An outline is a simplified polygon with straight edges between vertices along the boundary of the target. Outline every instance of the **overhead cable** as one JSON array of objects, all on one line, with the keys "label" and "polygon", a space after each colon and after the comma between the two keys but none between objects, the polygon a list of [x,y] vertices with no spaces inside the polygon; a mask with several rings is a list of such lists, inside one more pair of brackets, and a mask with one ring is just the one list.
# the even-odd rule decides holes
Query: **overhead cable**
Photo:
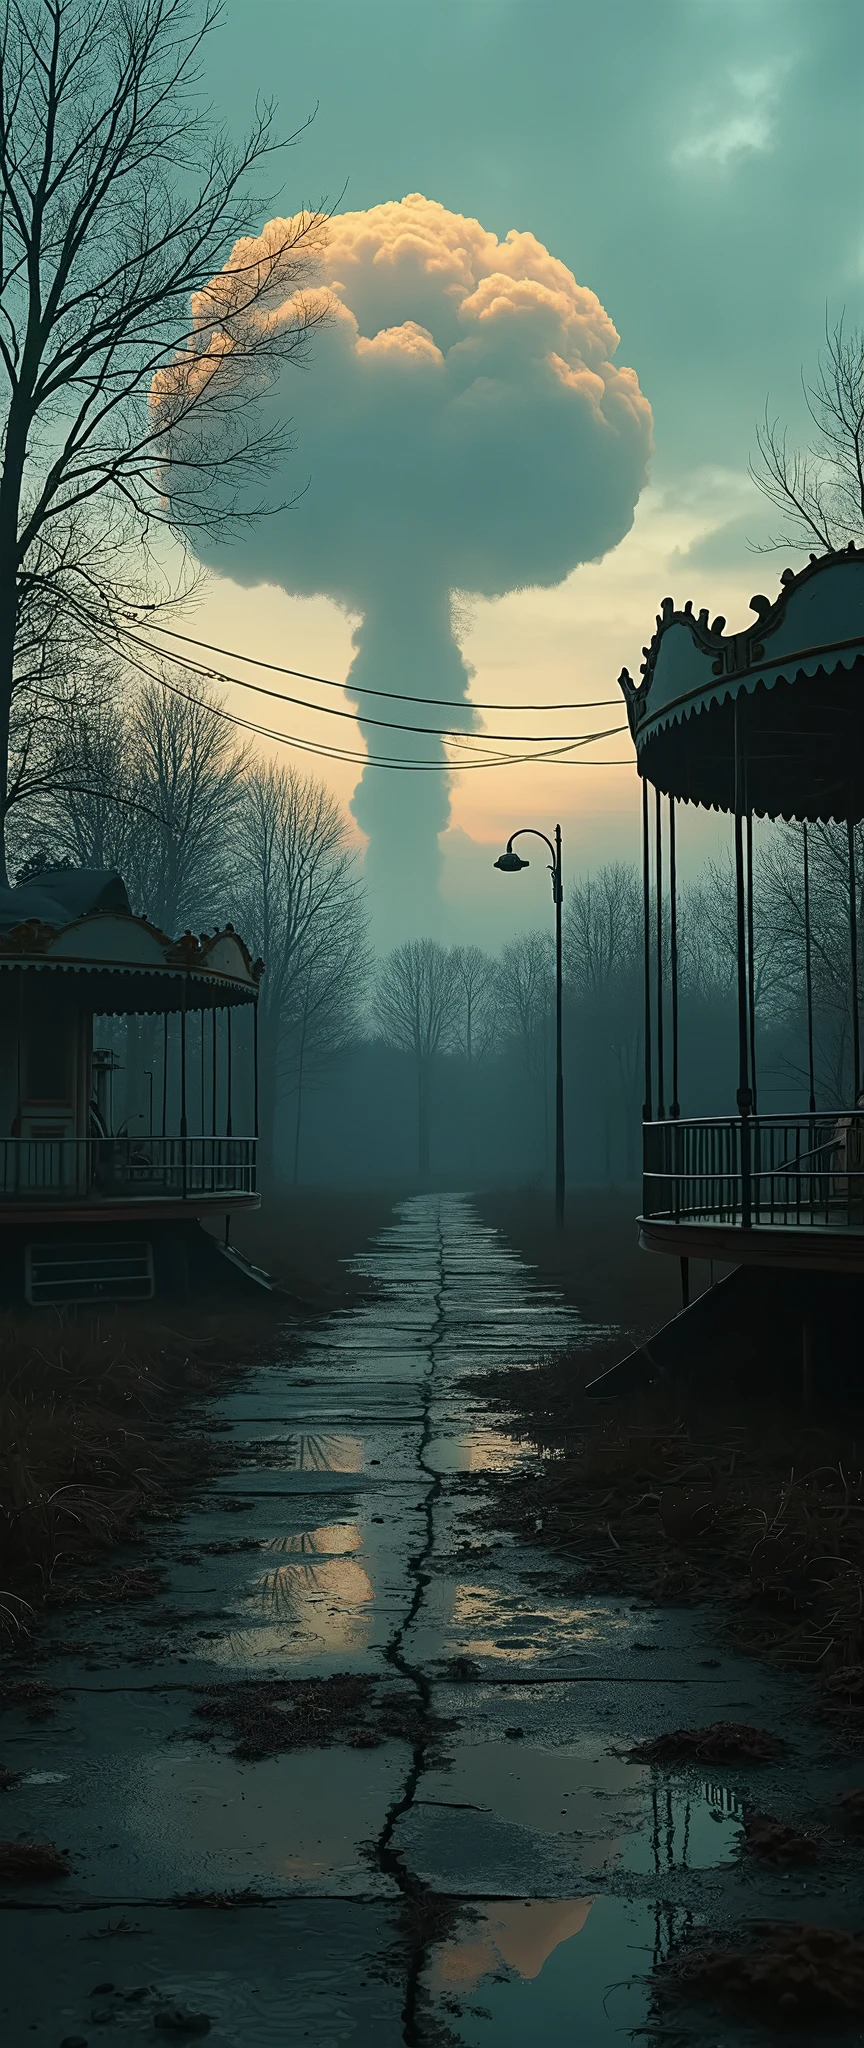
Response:
[{"label": "overhead cable", "polygon": [[[627,730],[626,725],[621,725],[561,743],[538,754],[493,754],[474,761],[453,761],[445,757],[435,761],[420,761],[398,757],[384,757],[301,739],[297,736],[246,719],[219,706],[211,705],[206,708],[215,716],[239,729],[318,757],[399,772],[465,773],[477,769],[556,762],[563,766],[595,765],[612,766],[629,766],[627,761],[577,762],[564,758],[572,751]],[[200,700],[130,656],[130,666],[165,690],[187,702],[198,704]],[[450,735],[463,747],[468,745],[477,751],[476,736]]]},{"label": "overhead cable", "polygon": [[[433,707],[462,709],[468,701],[474,709],[483,710],[528,712],[571,711],[586,708],[610,708],[619,704],[620,698],[563,702],[514,704],[461,699],[453,700],[421,696],[335,680],[218,646],[193,636],[183,634],[149,619],[145,623],[150,631],[156,631],[184,643],[238,662],[342,691],[347,688],[352,695],[382,698],[401,703],[414,703]],[[240,687],[247,687],[240,678],[221,675],[219,679],[235,683]],[[128,614],[135,626],[141,628],[142,620],[133,614]]]}]

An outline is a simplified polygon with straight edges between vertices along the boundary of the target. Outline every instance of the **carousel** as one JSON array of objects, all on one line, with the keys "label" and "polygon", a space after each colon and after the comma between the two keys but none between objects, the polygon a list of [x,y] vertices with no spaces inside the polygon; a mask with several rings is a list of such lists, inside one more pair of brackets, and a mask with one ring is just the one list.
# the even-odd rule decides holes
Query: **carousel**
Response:
[{"label": "carousel", "polygon": [[[210,935],[169,938],[132,909],[119,875],[60,868],[0,892],[0,1213],[4,1251],[1,1271],[3,1296],[38,1304],[185,1296],[193,1273],[211,1266],[216,1240],[201,1227],[214,1218],[227,1244],[232,1211],[257,1205],[257,1001],[261,969],[231,925]],[[241,1038],[241,1016],[251,1020]]]},{"label": "carousel", "polygon": [[[664,599],[638,684],[623,670],[621,682],[641,780],[644,911],[644,1027],[643,1196],[638,1228],[642,1247],[680,1259],[684,1308],[688,1308],[691,1259],[794,1275],[864,1276],[864,1107],[859,982],[861,885],[855,828],[864,817],[864,549],[850,547],[783,574],[778,598],[753,597],[754,623],[727,635],[725,619]],[[676,829],[682,806],[703,806],[729,815],[733,847],[729,915],[735,949],[737,1089],[724,1114],[692,1117],[679,1099],[679,945]],[[806,1067],[799,1109],[767,1114],[760,1104],[754,933],[754,819],[762,830],[792,831],[801,911],[801,979],[806,995]],[[813,1003],[813,962],[820,935],[811,922],[810,875],[813,830],[830,823],[842,847],[842,889],[847,951],[848,1099],[819,1101],[819,1021]]]}]

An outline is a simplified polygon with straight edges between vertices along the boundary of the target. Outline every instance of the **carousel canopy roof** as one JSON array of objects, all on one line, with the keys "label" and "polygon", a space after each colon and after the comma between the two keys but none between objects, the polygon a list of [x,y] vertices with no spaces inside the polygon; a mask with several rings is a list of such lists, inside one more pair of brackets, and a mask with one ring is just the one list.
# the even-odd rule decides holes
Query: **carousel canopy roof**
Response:
[{"label": "carousel canopy roof", "polygon": [[[695,616],[690,603],[677,612],[671,597],[664,600],[637,686],[625,669],[620,678],[641,774],[668,795],[728,811],[739,806],[765,816],[844,820],[864,818],[864,548],[812,558],[801,572],[785,571],[776,601],[757,595],[750,602],[757,619],[740,632],[726,636],[723,617],[710,623],[707,609]],[[736,726],[743,769],[736,797]]]},{"label": "carousel canopy roof", "polygon": [[94,870],[62,869],[43,872],[21,886],[0,889],[0,975],[12,969],[64,974],[77,988],[78,999],[95,1014],[209,1009],[256,1001],[263,963],[253,962],[243,941],[230,925],[212,934],[171,939],[143,917],[133,915],[121,876]]}]

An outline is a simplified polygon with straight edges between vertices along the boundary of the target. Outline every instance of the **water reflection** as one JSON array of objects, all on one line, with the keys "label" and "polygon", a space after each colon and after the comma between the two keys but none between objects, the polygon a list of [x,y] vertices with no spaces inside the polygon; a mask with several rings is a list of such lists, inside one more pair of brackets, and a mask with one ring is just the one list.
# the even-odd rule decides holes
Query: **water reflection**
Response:
[{"label": "water reflection", "polygon": [[570,1900],[533,1900],[498,1903],[484,1911],[478,1924],[466,1927],[463,1936],[435,1954],[431,1980],[436,1989],[458,1986],[464,1993],[475,1988],[485,1976],[495,1974],[502,1964],[526,1982],[537,1978],[554,1949],[580,1932],[595,1901],[590,1897]]},{"label": "water reflection", "polygon": [[262,1540],[260,1547],[265,1552],[293,1553],[334,1556],[341,1556],[363,1548],[363,1537],[360,1529],[355,1523],[323,1524],[313,1529]]},{"label": "water reflection", "polygon": [[260,1602],[268,1614],[296,1619],[306,1604],[317,1606],[323,1601],[351,1607],[373,1600],[373,1587],[364,1566],[354,1557],[324,1559],[318,1562],[285,1564],[263,1575],[258,1582]]},{"label": "water reflection", "polygon": [[423,1456],[425,1465],[434,1472],[503,1471],[524,1460],[530,1453],[505,1434],[490,1430],[479,1430],[437,1437],[426,1446]]},{"label": "water reflection", "polygon": [[[364,1464],[364,1448],[362,1440],[351,1435],[311,1432],[290,1435],[280,1441],[280,1463],[290,1470],[303,1471],[360,1472]],[[271,1451],[273,1446],[266,1442],[260,1448]]]},{"label": "water reflection", "polygon": [[585,1642],[599,1637],[608,1638],[611,1631],[626,1629],[627,1620],[598,1607],[569,1606],[564,1600],[536,1604],[528,1614],[516,1590],[502,1590],[487,1584],[461,1581],[453,1587],[448,1649],[472,1656],[498,1657],[503,1651],[510,1662],[529,1663],[540,1652],[548,1656],[552,1648],[557,1654],[571,1641]]},{"label": "water reflection", "polygon": [[649,2009],[649,1975],[653,1962],[664,1955],[685,1919],[672,1909],[600,1896],[519,1902],[482,1901],[478,1915],[433,1954],[424,1980],[431,2007],[441,2015],[448,2039],[475,2048],[525,2048],[525,2042],[584,2043],[586,2048],[620,2048],[621,2042],[641,2037]]}]

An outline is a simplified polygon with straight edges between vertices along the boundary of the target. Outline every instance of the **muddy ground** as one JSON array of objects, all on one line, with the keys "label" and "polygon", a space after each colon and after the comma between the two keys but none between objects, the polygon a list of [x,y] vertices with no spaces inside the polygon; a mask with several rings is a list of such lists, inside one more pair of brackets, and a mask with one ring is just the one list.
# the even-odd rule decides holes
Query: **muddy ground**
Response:
[{"label": "muddy ground", "polygon": [[[403,1204],[358,1266],[375,1291],[352,1305],[275,1329],[264,1357],[200,1407],[232,1463],[154,1519],[134,1563],[159,1575],[144,1598],[83,1597],[72,1612],[59,1610],[7,1666],[0,1702],[2,1852],[0,2014],[9,2043],[130,2042],[207,2033],[217,2048],[302,2042],[351,2048],[521,2048],[526,2039],[591,2048],[632,2038],[734,2045],[769,2041],[777,2016],[809,2043],[864,2039],[856,1998],[861,1861],[855,1795],[864,1784],[864,1758],[814,1707],[812,1677],[740,1650],[718,1601],[663,1599],[626,1581],[579,1589],[573,1561],[542,1545],[547,1448],[514,1420],[513,1400],[489,1388],[488,1372],[602,1344],[611,1333],[531,1272],[465,1196],[424,1196]],[[717,1941],[746,1941],[754,1922],[782,1923],[770,1956],[714,1968]],[[515,1482],[538,1495],[537,1529],[506,1527],[503,1496]],[[765,1841],[808,1846],[792,1859],[758,1853]],[[704,1931],[707,1959],[681,1945],[693,1928]],[[23,1852],[48,1844],[41,1874]],[[790,1932],[806,1921],[823,1928],[819,1938]]]}]

